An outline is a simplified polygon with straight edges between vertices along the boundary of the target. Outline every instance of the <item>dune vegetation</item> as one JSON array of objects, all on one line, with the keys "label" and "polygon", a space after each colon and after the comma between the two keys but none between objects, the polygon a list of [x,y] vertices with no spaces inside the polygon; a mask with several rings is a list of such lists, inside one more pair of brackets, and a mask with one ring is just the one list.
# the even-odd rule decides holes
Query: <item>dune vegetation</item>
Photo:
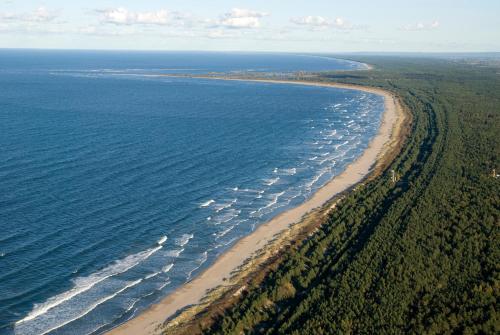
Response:
[{"label": "dune vegetation", "polygon": [[402,101],[412,115],[411,129],[399,153],[381,173],[343,197],[314,233],[299,243],[292,244],[262,269],[262,275],[249,281],[238,297],[221,297],[227,304],[213,304],[176,332],[216,334],[440,334],[444,333],[491,334],[500,333],[500,322],[496,311],[500,285],[499,266],[500,178],[494,174],[500,172],[500,67],[426,58],[356,56],[356,60],[373,64],[374,70],[323,74],[310,77],[314,81],[330,81],[378,87],[394,92]]}]

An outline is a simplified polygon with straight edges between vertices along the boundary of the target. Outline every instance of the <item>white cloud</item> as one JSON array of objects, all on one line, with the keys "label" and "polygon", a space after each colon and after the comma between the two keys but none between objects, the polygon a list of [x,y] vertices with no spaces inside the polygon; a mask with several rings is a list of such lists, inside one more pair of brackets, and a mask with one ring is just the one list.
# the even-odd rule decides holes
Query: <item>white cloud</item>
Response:
[{"label": "white cloud", "polygon": [[321,16],[307,16],[303,17],[293,18],[290,21],[295,24],[300,25],[304,25],[314,27],[327,27],[331,25],[332,24],[328,20]]},{"label": "white cloud", "polygon": [[0,13],[0,19],[3,21],[8,21],[31,22],[36,22],[40,23],[51,22],[55,21],[56,18],[58,18],[59,14],[57,11],[53,11],[49,10],[45,7],[42,6],[31,12],[25,13],[16,13],[18,14],[10,13]]},{"label": "white cloud", "polygon": [[185,23],[183,21],[184,15],[177,12],[171,12],[165,9],[161,9],[156,11],[146,12],[136,12],[130,11],[122,7],[116,8],[101,10],[97,10],[101,15],[101,22],[119,25],[132,25],[136,24],[143,25],[174,25],[176,24],[181,25]]},{"label": "white cloud", "polygon": [[247,9],[233,8],[230,12],[226,13],[218,20],[208,20],[207,22],[212,24],[212,26],[224,27],[229,28],[239,28],[248,29],[257,28],[261,27],[261,19],[269,15],[268,13],[264,12],[260,12]]},{"label": "white cloud", "polygon": [[435,21],[428,23],[418,22],[414,24],[409,24],[402,27],[401,29],[407,31],[419,31],[432,30],[436,29],[440,27],[440,22],[436,20]]},{"label": "white cloud", "polygon": [[334,26],[338,28],[350,28],[351,26],[350,24],[346,22],[343,18],[339,18],[339,17],[334,20]]},{"label": "white cloud", "polygon": [[309,27],[312,30],[322,30],[327,28],[348,29],[354,29],[355,27],[344,19],[340,17],[335,18],[334,21],[321,16],[305,16],[301,17],[291,18],[290,21],[296,25],[305,26]]},{"label": "white cloud", "polygon": [[430,26],[432,28],[438,28],[440,26],[440,22],[438,21],[433,21]]},{"label": "white cloud", "polygon": [[58,16],[59,15],[55,11],[51,11],[46,8],[42,6],[36,9],[29,18],[33,21],[40,22],[46,22],[55,20]]}]

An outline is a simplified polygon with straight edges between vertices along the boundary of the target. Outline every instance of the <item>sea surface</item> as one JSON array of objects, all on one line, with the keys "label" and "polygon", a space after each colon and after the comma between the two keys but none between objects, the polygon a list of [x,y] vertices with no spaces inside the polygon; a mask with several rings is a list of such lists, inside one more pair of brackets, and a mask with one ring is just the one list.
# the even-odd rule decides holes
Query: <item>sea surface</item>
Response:
[{"label": "sea surface", "polygon": [[362,64],[325,57],[287,54],[115,52],[0,50],[0,334],[98,334],[129,319],[197,275],[240,238],[277,214],[303,202],[360,155],[377,132],[383,109],[383,97],[359,91],[295,85],[149,76],[160,73],[256,72],[281,72],[362,69]]}]

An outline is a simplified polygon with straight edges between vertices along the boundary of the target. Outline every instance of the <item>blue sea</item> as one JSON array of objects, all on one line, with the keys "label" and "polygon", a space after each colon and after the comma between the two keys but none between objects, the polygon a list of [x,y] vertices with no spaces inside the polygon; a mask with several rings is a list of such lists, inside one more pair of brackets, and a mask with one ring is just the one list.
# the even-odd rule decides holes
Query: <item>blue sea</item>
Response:
[{"label": "blue sea", "polygon": [[358,91],[310,86],[150,76],[163,73],[256,72],[282,72],[362,69],[364,65],[323,56],[285,54],[61,51],[0,50],[0,334],[99,334],[133,317],[200,273],[235,242],[275,215],[303,202],[360,155],[377,132],[383,109],[383,97]]}]

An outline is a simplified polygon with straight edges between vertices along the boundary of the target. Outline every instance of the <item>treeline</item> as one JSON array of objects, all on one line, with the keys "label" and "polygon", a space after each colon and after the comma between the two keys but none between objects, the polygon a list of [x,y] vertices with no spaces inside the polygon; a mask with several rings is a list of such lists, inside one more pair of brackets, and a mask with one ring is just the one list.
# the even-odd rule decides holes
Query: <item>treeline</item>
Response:
[{"label": "treeline", "polygon": [[[398,94],[413,115],[412,129],[401,152],[384,173],[345,197],[315,234],[281,256],[278,268],[269,272],[261,282],[248,288],[236,302],[223,311],[203,313],[183,331],[187,333],[226,334],[440,334],[500,334],[500,321],[496,310],[500,287],[499,267],[500,179],[493,176],[493,168],[500,174],[500,69],[474,66],[440,60],[387,57],[371,57],[360,60],[376,65],[375,71],[324,75],[321,79],[382,87]],[[400,176],[395,185],[391,180],[391,169]]]}]

